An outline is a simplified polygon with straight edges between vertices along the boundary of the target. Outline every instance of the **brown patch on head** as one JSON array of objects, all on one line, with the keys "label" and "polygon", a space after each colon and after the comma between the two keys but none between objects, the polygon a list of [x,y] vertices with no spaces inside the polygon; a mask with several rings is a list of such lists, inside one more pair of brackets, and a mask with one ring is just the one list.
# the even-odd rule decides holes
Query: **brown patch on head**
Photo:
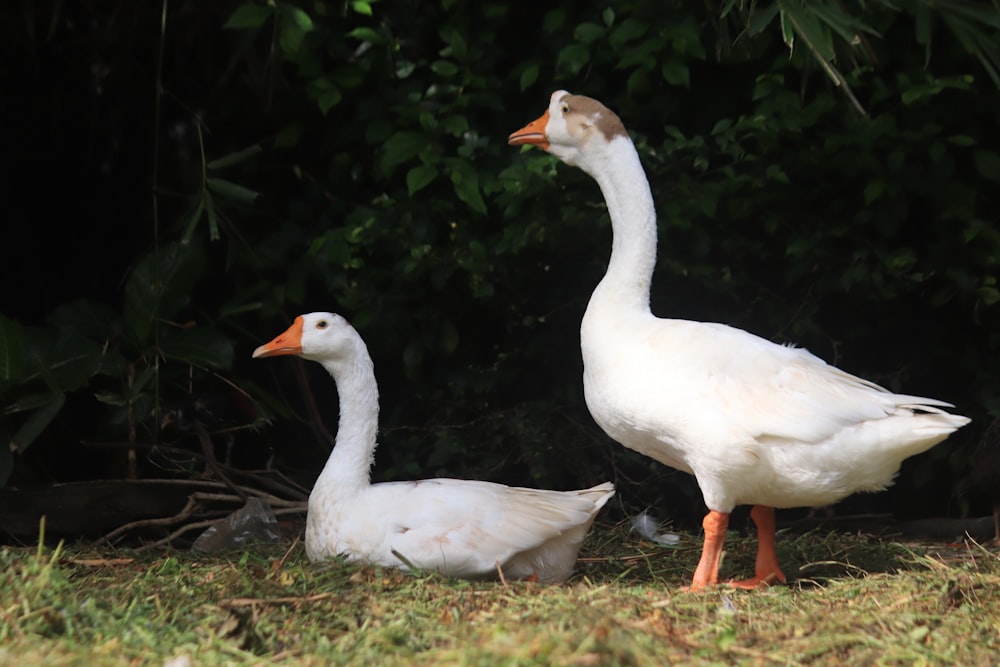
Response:
[{"label": "brown patch on head", "polygon": [[623,123],[617,115],[600,102],[590,97],[569,94],[562,97],[561,101],[568,109],[568,113],[580,115],[588,119],[591,124],[600,131],[606,140],[610,141],[618,136],[628,136]]}]

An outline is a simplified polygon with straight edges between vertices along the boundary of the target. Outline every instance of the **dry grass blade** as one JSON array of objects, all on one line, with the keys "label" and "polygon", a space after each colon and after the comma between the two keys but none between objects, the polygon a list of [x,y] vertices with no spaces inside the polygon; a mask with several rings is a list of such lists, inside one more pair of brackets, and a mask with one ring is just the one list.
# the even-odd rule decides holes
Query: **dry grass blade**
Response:
[{"label": "dry grass blade", "polygon": [[[52,554],[45,550],[0,548],[0,664],[86,664],[90,665],[175,664],[219,665],[296,664],[465,665],[746,664],[991,664],[1000,652],[1000,557],[980,545],[902,545],[861,536],[814,531],[800,536],[786,535],[778,542],[789,572],[803,573],[789,585],[747,592],[721,587],[702,593],[681,592],[697,557],[697,536],[685,537],[678,548],[659,548],[621,526],[597,526],[585,545],[578,574],[563,586],[545,586],[529,582],[472,582],[337,561],[317,565],[307,562],[300,544],[263,546],[227,555],[205,556],[176,552],[100,552],[80,546]],[[734,534],[729,539],[725,575],[738,577],[753,569],[754,542]]]}]

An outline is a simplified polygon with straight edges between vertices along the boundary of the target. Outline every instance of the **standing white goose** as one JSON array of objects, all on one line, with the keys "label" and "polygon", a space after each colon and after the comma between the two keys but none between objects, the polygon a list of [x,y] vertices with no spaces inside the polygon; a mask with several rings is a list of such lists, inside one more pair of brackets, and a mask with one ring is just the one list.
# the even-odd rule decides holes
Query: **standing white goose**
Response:
[{"label": "standing white goose", "polygon": [[378,424],[378,389],[370,355],[359,333],[341,316],[331,313],[314,313],[298,316],[288,330],[254,351],[253,358],[293,354],[321,363],[335,380],[339,394],[340,416],[335,446],[309,497],[305,541],[307,556],[314,562],[338,555],[375,564],[438,571],[458,578],[506,577],[552,583],[565,580],[574,569],[579,548],[598,511],[614,494],[613,484],[606,483],[584,490],[562,492],[515,487],[481,481],[438,479],[370,484]]},{"label": "standing white goose", "polygon": [[648,182],[633,144],[618,116],[596,100],[557,90],[543,116],[508,137],[510,145],[536,145],[594,177],[606,200],[614,234],[608,270],[592,295],[581,325],[585,398],[592,416],[610,437],[628,447],[696,477],[709,511],[704,520],[704,546],[690,587],[697,590],[716,583],[729,514],[736,505],[752,504],[751,516],[759,530],[755,577],[734,584],[745,587],[785,580],[775,553],[774,507],[824,506],[855,492],[880,490],[891,484],[902,460],[930,448],[970,421],[939,409],[950,405],[939,400],[896,394],[835,368],[803,349],[778,345],[738,329],[720,324],[658,318],[650,312],[649,295],[656,256],[656,216]]}]

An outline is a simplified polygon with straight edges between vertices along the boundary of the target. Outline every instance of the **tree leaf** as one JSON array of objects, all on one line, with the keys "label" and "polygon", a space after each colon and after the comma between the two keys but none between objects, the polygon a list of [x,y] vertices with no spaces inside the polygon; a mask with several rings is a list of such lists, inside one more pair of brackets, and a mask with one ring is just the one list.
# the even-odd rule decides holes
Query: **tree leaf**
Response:
[{"label": "tree leaf", "polygon": [[233,165],[241,163],[258,154],[262,151],[262,147],[258,143],[251,146],[211,161],[207,163],[206,167],[210,170],[217,170],[226,168]]},{"label": "tree leaf", "polygon": [[206,185],[209,191],[213,192],[226,199],[246,204],[252,203],[257,197],[259,193],[243,186],[237,184],[225,179],[211,177],[206,179]]},{"label": "tree leaf", "polygon": [[690,86],[690,72],[688,68],[684,63],[675,61],[667,61],[661,67],[661,74],[666,82],[672,85],[681,86]]},{"label": "tree leaf", "polygon": [[206,189],[204,192],[204,202],[209,228],[209,237],[211,241],[216,241],[220,239],[220,233],[217,218],[217,214],[213,198],[210,191]]},{"label": "tree leaf", "polygon": [[280,21],[278,42],[283,52],[290,57],[296,56],[299,52],[306,35],[314,29],[313,21],[306,12],[299,8],[288,4],[282,4],[282,21]]},{"label": "tree leaf", "polygon": [[23,355],[22,328],[19,323],[5,316],[0,313],[0,380],[13,381],[20,379],[23,371]]},{"label": "tree leaf", "polygon": [[386,41],[376,30],[366,27],[359,27],[353,29],[346,33],[346,36],[365,42],[376,44],[380,44]]},{"label": "tree leaf", "polygon": [[1000,182],[1000,154],[990,150],[984,149],[980,149],[973,152],[973,158],[977,171],[986,179],[995,182]]},{"label": "tree leaf", "polygon": [[102,302],[81,298],[64,303],[56,307],[47,319],[48,323],[65,332],[72,332],[72,336],[90,338],[94,340],[103,341],[112,336],[120,321],[118,313],[110,306]]},{"label": "tree leaf", "polygon": [[351,3],[351,8],[355,13],[366,16],[372,16],[373,14],[370,2],[362,0],[356,0]]},{"label": "tree leaf", "polygon": [[383,168],[387,171],[404,162],[414,159],[428,144],[428,138],[424,133],[406,130],[397,132],[389,137],[383,145],[381,163]]},{"label": "tree leaf", "polygon": [[223,26],[226,29],[253,29],[261,27],[271,17],[273,10],[271,6],[263,5],[247,4],[239,7],[232,13]]},{"label": "tree leaf", "polygon": [[598,41],[604,38],[606,30],[605,26],[590,22],[585,22],[576,26],[573,35],[574,39],[579,42],[585,44],[590,44]]},{"label": "tree leaf", "polygon": [[294,121],[289,123],[278,132],[274,139],[274,146],[281,148],[295,146],[298,142],[303,132],[303,127],[300,122]]},{"label": "tree leaf", "polygon": [[557,58],[556,67],[557,71],[565,70],[571,74],[576,74],[590,61],[590,50],[586,47],[577,43],[571,43],[560,50]]},{"label": "tree leaf", "polygon": [[223,370],[231,368],[234,353],[232,342],[215,329],[203,326],[179,329],[166,329],[161,340],[161,351],[165,358],[198,367]]},{"label": "tree leaf", "polygon": [[520,90],[524,91],[536,82],[538,78],[540,69],[538,63],[530,63],[521,73],[519,81]]},{"label": "tree leaf", "polygon": [[326,115],[329,111],[332,108],[341,102],[342,96],[340,90],[335,87],[323,92],[317,96],[317,104],[323,114]]},{"label": "tree leaf", "polygon": [[627,18],[610,31],[608,35],[608,41],[614,49],[619,50],[626,44],[641,37],[646,34],[649,29],[649,25],[633,18]]},{"label": "tree leaf", "polygon": [[438,176],[439,172],[435,167],[421,164],[409,170],[406,177],[408,192],[411,196],[431,183]]},{"label": "tree leaf", "polygon": [[471,167],[465,166],[468,163],[458,162],[462,166],[453,170],[451,176],[455,191],[458,197],[467,204],[475,211],[482,214],[486,213],[487,209],[481,193],[478,176]]},{"label": "tree leaf", "polygon": [[11,438],[10,447],[21,453],[29,447],[52,421],[62,408],[66,399],[64,394],[60,393],[51,396],[49,400],[32,412],[21,426]]},{"label": "tree leaf", "polygon": [[138,262],[126,280],[123,314],[126,333],[137,343],[141,344],[147,340],[152,330],[154,319],[169,319],[174,317],[189,301],[194,286],[201,278],[204,272],[205,259],[201,245],[193,242],[187,243],[178,242],[164,245],[158,252],[151,253]]},{"label": "tree leaf", "polygon": [[204,212],[206,191],[203,190],[200,197],[197,198],[194,208],[188,218],[188,222],[182,235],[182,241],[189,242]]},{"label": "tree leaf", "polygon": [[294,25],[303,32],[311,32],[314,28],[314,23],[309,15],[302,9],[293,5],[286,4],[281,5],[285,20]]},{"label": "tree leaf", "polygon": [[436,60],[430,66],[432,71],[439,76],[444,77],[451,77],[455,75],[459,72],[459,67],[453,62],[446,60]]},{"label": "tree leaf", "polygon": [[[762,33],[770,24],[779,13],[779,8],[776,3],[762,9],[752,9],[747,24],[747,33],[752,36]],[[784,31],[784,25],[781,30]]]}]

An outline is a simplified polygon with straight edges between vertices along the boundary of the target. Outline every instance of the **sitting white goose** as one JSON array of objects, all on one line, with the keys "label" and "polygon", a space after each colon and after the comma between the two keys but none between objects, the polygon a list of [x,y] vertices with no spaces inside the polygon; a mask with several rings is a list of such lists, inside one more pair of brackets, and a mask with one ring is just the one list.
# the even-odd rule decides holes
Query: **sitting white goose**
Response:
[{"label": "sitting white goose", "polygon": [[716,584],[729,514],[736,505],[752,504],[751,516],[759,530],[755,577],[734,584],[745,588],[785,580],[775,553],[774,507],[824,506],[855,492],[881,490],[891,483],[903,459],[931,448],[970,420],[939,409],[950,405],[934,399],[895,394],[825,363],[804,349],[779,345],[727,325],[658,318],[650,312],[649,295],[656,256],[657,224],[651,191],[637,153],[619,117],[596,100],[557,90],[543,116],[509,136],[510,145],[536,145],[594,177],[604,195],[612,222],[613,242],[608,270],[592,295],[581,325],[585,399],[594,419],[610,437],[628,447],[696,477],[709,511],[704,521],[704,547],[690,587],[695,590]]},{"label": "sitting white goose", "polygon": [[369,352],[359,333],[340,315],[320,312],[298,316],[287,331],[254,351],[253,358],[293,354],[321,363],[334,378],[339,393],[340,414],[335,446],[309,497],[304,547],[311,562],[341,555],[356,560],[380,565],[435,570],[453,577],[531,579],[546,583],[563,582],[573,571],[580,546],[599,509],[615,494],[611,482],[588,489],[565,492],[514,487],[482,481],[439,479],[371,484],[370,479],[378,425],[378,389]]}]

